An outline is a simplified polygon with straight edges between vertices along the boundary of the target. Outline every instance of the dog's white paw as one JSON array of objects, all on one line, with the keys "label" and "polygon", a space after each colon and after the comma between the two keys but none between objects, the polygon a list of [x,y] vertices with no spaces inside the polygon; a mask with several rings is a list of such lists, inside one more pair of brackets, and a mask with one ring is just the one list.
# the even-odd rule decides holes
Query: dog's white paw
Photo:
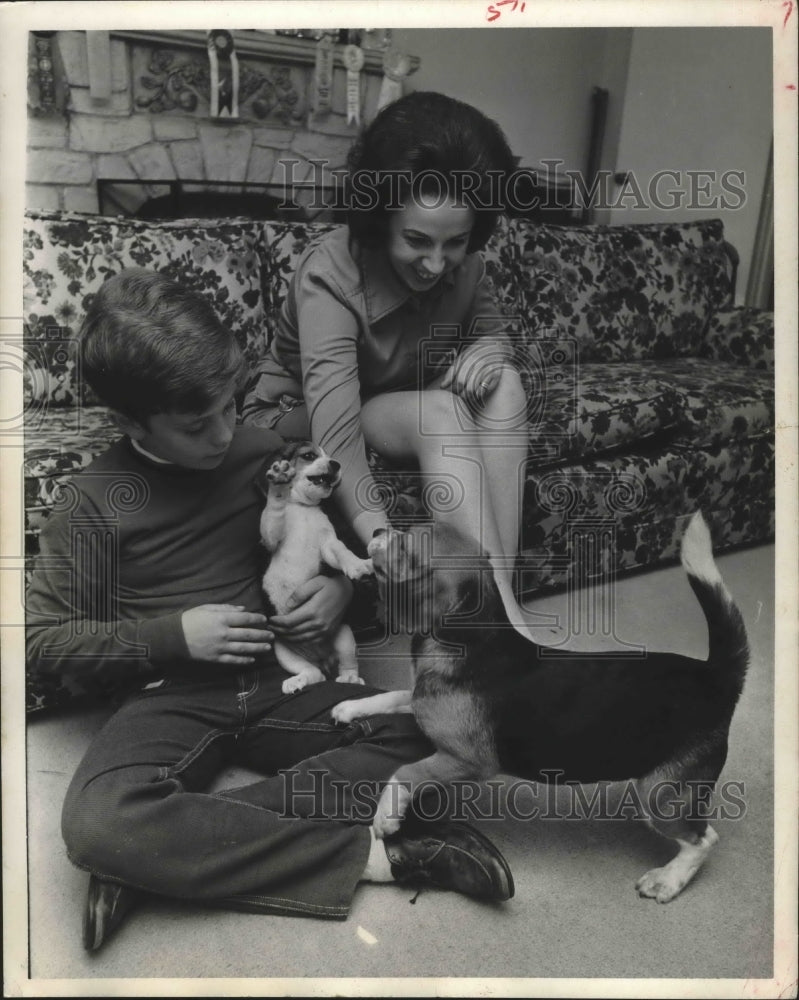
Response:
[{"label": "dog's white paw", "polygon": [[295,693],[304,689],[310,683],[314,682],[306,674],[292,675],[284,681],[282,685],[282,693],[287,694]]},{"label": "dog's white paw", "polygon": [[345,566],[345,572],[349,579],[354,580],[358,580],[370,575],[374,575],[374,567],[371,559],[363,560],[355,558]]},{"label": "dog's white paw", "polygon": [[398,831],[410,804],[411,796],[409,790],[402,784],[389,782],[382,792],[372,824],[376,835],[380,839],[390,836]]},{"label": "dog's white paw", "polygon": [[669,902],[679,894],[685,886],[688,880],[682,877],[670,864],[661,868],[653,869],[647,872],[637,881],[636,886],[639,896],[654,899],[659,903]]},{"label": "dog's white paw", "polygon": [[378,810],[373,821],[373,828],[378,839],[383,839],[398,832],[400,826],[401,820],[394,817],[384,815]]},{"label": "dog's white paw", "polygon": [[360,677],[356,670],[344,670],[337,675],[336,682],[365,685],[364,679]]},{"label": "dog's white paw", "polygon": [[282,485],[291,482],[295,475],[295,470],[292,464],[286,460],[276,460],[267,471],[266,477],[269,482],[278,485]]},{"label": "dog's white paw", "polygon": [[331,716],[336,723],[348,724],[359,718],[363,717],[367,714],[363,709],[359,700],[349,700],[338,703],[331,710]]}]

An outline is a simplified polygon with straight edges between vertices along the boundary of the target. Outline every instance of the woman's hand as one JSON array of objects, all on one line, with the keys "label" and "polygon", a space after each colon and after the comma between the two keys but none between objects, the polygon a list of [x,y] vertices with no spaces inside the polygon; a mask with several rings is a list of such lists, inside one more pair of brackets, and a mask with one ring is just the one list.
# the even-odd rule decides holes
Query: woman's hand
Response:
[{"label": "woman's hand", "polygon": [[498,340],[481,340],[480,342],[470,345],[461,352],[444,375],[440,388],[447,389],[464,399],[470,407],[475,408],[482,406],[487,398],[493,393],[500,381],[502,368],[508,359],[507,345]]},{"label": "woman's hand", "polygon": [[283,636],[295,642],[311,641],[335,634],[342,621],[353,594],[353,585],[345,576],[338,575],[334,577],[317,576],[298,588],[291,597],[293,609],[287,613],[269,618],[269,626],[277,636]]}]

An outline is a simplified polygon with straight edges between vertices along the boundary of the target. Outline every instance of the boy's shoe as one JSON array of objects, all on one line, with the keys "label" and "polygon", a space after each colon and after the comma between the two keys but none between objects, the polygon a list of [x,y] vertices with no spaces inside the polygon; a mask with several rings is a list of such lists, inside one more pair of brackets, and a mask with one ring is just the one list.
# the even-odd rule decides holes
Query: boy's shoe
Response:
[{"label": "boy's shoe", "polygon": [[102,880],[91,874],[89,882],[86,906],[83,919],[83,946],[88,951],[97,951],[116,930],[139,900],[141,894],[136,890],[123,885]]},{"label": "boy's shoe", "polygon": [[499,850],[485,837],[465,823],[426,823],[410,826],[407,832],[401,830],[384,841],[393,876],[398,881],[432,885],[485,900],[506,901],[514,895],[514,885],[510,868]]}]

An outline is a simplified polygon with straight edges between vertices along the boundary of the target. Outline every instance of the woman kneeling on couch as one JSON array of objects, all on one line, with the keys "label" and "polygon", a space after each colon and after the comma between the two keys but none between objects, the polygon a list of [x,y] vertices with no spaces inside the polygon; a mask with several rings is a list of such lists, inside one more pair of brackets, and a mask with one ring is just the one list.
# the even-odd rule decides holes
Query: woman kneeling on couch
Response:
[{"label": "woman kneeling on couch", "polygon": [[480,540],[488,552],[509,617],[520,631],[526,629],[511,586],[519,536],[524,465],[528,451],[525,392],[513,362],[507,326],[488,287],[481,251],[492,234],[501,208],[494,193],[516,164],[500,127],[473,107],[439,94],[417,91],[383,108],[351,151],[348,164],[348,226],[332,231],[304,253],[292,278],[268,355],[256,370],[244,406],[244,421],[277,430],[285,438],[309,437],[342,465],[342,484],[336,496],[345,517],[364,544],[387,523],[387,513],[367,501],[381,492],[373,489],[366,448],[370,446],[392,463],[418,465],[426,482],[438,482],[453,501],[437,515]]}]

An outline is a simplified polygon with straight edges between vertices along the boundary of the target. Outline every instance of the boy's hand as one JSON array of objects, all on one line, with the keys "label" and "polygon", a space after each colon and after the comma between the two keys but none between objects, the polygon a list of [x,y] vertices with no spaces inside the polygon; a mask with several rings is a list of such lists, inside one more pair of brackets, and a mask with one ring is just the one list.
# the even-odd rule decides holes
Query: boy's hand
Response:
[{"label": "boy's hand", "polygon": [[195,607],[183,613],[181,621],[187,646],[192,659],[228,664],[245,665],[252,664],[257,656],[271,650],[274,634],[266,628],[267,618],[261,614],[247,612],[243,606],[219,605],[212,604]]},{"label": "boy's hand", "polygon": [[352,583],[344,576],[327,577],[318,575],[296,590],[292,596],[293,610],[281,616],[274,616],[269,619],[269,625],[277,635],[282,635],[295,641],[310,641],[334,634],[338,629],[352,597],[353,589]]}]

